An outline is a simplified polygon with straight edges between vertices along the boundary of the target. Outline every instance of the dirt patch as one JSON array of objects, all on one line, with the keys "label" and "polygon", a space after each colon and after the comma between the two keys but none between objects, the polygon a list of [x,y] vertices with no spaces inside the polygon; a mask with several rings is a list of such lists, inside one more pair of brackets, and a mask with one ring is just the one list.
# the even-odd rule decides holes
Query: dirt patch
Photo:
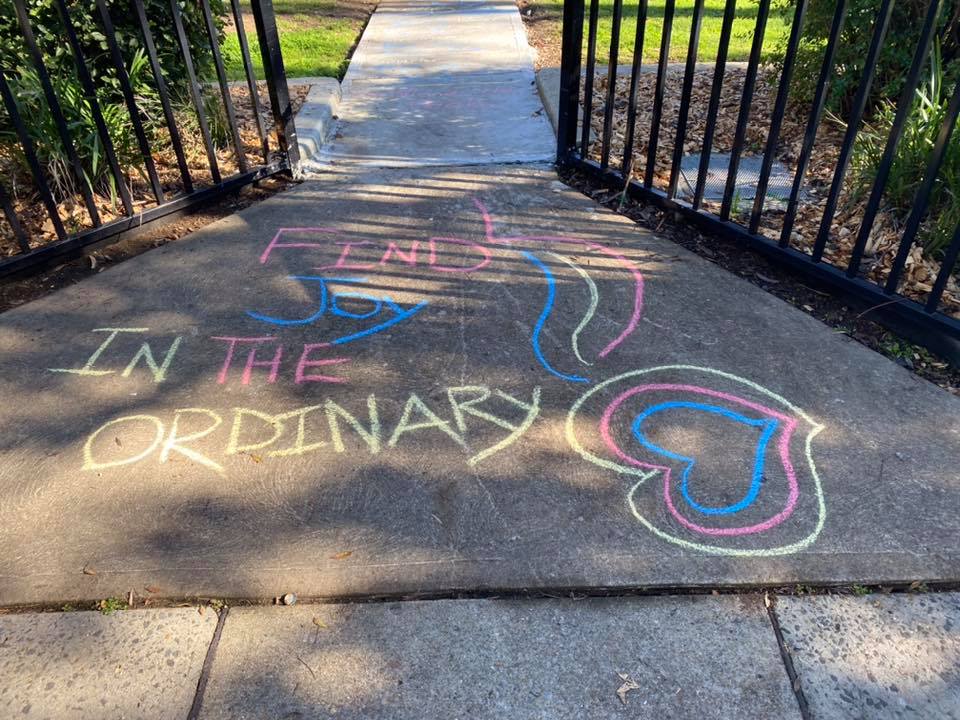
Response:
[{"label": "dirt patch", "polygon": [[546,6],[534,3],[529,0],[518,0],[517,4],[523,21],[529,43],[535,50],[535,66],[536,70],[546,67],[560,67],[562,51],[562,9],[558,6]]}]

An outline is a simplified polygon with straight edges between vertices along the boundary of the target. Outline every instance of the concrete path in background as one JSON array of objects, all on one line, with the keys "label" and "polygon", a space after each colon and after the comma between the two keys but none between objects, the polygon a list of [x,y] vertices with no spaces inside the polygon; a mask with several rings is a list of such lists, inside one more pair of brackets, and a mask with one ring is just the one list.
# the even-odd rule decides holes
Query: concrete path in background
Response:
[{"label": "concrete path in background", "polygon": [[319,156],[335,165],[360,164],[384,167],[548,161],[553,159],[556,144],[536,87],[531,53],[516,5],[510,0],[462,0],[451,3],[433,0],[385,0],[374,13],[353,56],[342,85],[341,124],[334,142]]}]

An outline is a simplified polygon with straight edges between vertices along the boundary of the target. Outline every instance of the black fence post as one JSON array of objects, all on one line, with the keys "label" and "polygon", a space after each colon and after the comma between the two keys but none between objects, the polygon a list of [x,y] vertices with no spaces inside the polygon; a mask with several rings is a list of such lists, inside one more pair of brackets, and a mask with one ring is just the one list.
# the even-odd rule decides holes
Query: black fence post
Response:
[{"label": "black fence post", "polygon": [[280,46],[279,37],[272,0],[251,0],[251,7],[254,18],[270,100],[279,149],[285,156],[290,173],[296,178],[300,173],[300,160],[294,118]]},{"label": "black fence post", "polygon": [[560,92],[558,106],[557,129],[557,163],[561,165],[566,162],[569,156],[575,150],[577,138],[577,124],[580,84],[582,42],[583,38],[584,4],[583,0],[565,0],[563,9],[562,56],[560,71]]}]

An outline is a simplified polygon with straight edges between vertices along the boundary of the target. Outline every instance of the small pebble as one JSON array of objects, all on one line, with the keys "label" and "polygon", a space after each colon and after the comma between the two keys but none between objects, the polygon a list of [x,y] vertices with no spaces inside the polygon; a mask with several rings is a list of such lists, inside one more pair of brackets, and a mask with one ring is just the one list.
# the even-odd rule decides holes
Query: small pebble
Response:
[{"label": "small pebble", "polygon": [[287,606],[291,606],[297,603],[297,596],[293,593],[286,593],[282,598],[282,604]]}]

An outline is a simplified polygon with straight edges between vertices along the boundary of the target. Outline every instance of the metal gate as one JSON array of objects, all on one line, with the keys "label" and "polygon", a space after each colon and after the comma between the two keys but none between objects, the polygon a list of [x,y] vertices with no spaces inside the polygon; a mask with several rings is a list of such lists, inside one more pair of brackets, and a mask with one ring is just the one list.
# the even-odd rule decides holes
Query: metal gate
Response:
[{"label": "metal gate", "polygon": [[[960,226],[937,254],[918,256],[918,236],[927,220],[931,194],[949,148],[960,107],[960,84],[944,93],[945,112],[925,162],[925,170],[909,211],[900,219],[899,236],[880,270],[865,263],[865,250],[884,202],[885,189],[913,100],[928,65],[943,1],[934,0],[915,26],[920,39],[909,50],[892,125],[877,146],[883,148],[872,184],[855,211],[857,228],[840,239],[835,225],[855,144],[871,114],[870,95],[877,58],[889,38],[893,0],[878,0],[862,77],[846,118],[846,129],[833,128],[831,177],[824,177],[812,200],[808,172],[826,125],[825,108],[848,8],[847,0],[837,1],[811,101],[801,107],[789,100],[809,0],[796,0],[783,21],[787,27],[764,114],[752,112],[758,85],[770,75],[763,43],[771,13],[771,0],[747,2],[755,11],[748,61],[737,69],[732,139],[721,153],[715,152],[717,123],[730,75],[728,59],[738,0],[727,0],[715,53],[699,58],[705,0],[693,0],[689,36],[674,34],[677,0],[666,0],[662,13],[653,13],[646,0],[638,0],[631,69],[616,81],[624,17],[624,0],[613,0],[612,12],[601,21],[599,0],[566,0],[564,5],[557,159],[561,166],[581,170],[615,190],[675,211],[703,231],[735,239],[871,308],[871,315],[920,343],[953,358],[960,358],[960,305],[955,305],[957,259],[960,254]],[[786,121],[798,125],[797,151],[780,171],[787,173],[781,197],[771,201],[772,174]],[[660,32],[660,44],[646,49],[656,57],[656,68],[642,66],[645,39],[654,20]],[[929,274],[907,293],[903,276],[918,257]],[[802,239],[797,231],[798,213],[810,214],[816,204],[815,230]],[[692,133],[688,117],[698,101],[706,124]],[[747,126],[760,128],[765,139],[747,148]],[[670,48],[686,44],[685,60],[670,65]],[[746,181],[753,196],[741,209],[736,194]],[[610,46],[598,48],[598,25],[605,21]],[[749,179],[743,167],[749,149],[755,169]],[[706,201],[712,180],[716,185],[713,204]],[[664,101],[669,87],[675,89],[670,104]],[[600,66],[597,55],[604,51],[608,62]],[[699,100],[694,92],[695,80],[700,82]]]},{"label": "metal gate", "polygon": [[[0,184],[0,200],[9,232],[0,265],[0,277],[76,257],[92,245],[107,242],[130,229],[201,204],[271,175],[298,172],[298,157],[293,114],[271,0],[249,1],[269,103],[268,117],[257,84],[240,0],[96,0],[81,5],[62,0],[13,0],[14,17],[7,18],[0,65],[0,94],[7,115],[2,120],[5,172]],[[235,39],[244,81],[231,84],[220,47],[229,32]],[[244,122],[238,120],[237,93],[245,92]],[[229,29],[210,3],[233,21]]]}]

